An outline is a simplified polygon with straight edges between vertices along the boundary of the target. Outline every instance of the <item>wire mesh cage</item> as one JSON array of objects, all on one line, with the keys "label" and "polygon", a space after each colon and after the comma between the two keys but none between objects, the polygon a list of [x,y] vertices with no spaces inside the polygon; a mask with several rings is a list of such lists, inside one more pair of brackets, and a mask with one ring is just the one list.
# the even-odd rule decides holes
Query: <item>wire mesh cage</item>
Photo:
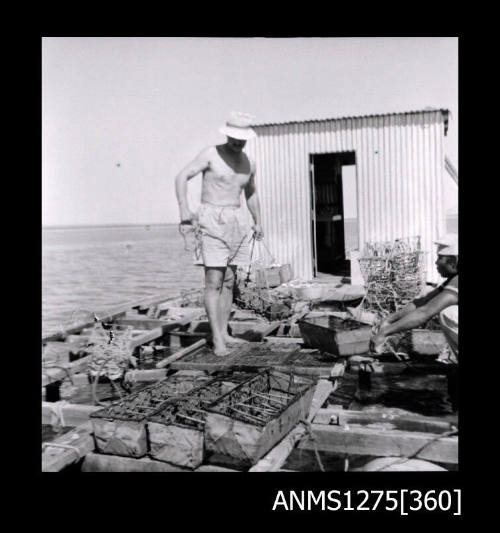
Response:
[{"label": "wire mesh cage", "polygon": [[415,236],[390,242],[366,243],[363,257],[359,258],[360,269],[366,285],[366,296],[363,304],[364,308],[383,314],[390,313],[405,305],[419,295],[423,287],[425,274],[424,263],[424,253],[421,249],[420,236]]}]

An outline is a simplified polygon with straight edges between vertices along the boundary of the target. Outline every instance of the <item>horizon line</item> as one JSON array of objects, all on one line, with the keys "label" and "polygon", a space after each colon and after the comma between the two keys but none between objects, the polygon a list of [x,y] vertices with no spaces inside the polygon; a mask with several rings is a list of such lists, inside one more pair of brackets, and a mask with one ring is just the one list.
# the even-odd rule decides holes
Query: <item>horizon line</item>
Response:
[{"label": "horizon line", "polygon": [[[179,222],[161,222],[149,223],[120,223],[98,224],[80,224],[58,225],[42,225],[42,229],[68,229],[91,228],[121,227],[159,226],[168,225],[177,225]],[[458,211],[454,212],[446,213],[444,217],[454,216],[458,216]],[[358,217],[344,217],[344,220],[354,220]]]},{"label": "horizon line", "polygon": [[67,229],[90,228],[117,227],[144,226],[157,226],[175,224],[179,224],[176,222],[163,222],[149,223],[117,223],[99,224],[70,224],[66,225],[62,224],[50,225],[42,225],[42,229]]}]

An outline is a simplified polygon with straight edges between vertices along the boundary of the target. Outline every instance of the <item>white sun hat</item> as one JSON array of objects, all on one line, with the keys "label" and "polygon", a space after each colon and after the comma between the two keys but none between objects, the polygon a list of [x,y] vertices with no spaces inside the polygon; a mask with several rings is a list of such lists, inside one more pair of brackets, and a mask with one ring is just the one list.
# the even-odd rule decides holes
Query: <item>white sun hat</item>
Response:
[{"label": "white sun hat", "polygon": [[219,128],[219,131],[225,135],[240,140],[249,140],[256,137],[256,133],[250,128],[250,124],[254,121],[254,117],[246,113],[233,111],[230,114],[226,122],[226,124]]},{"label": "white sun hat", "polygon": [[459,255],[458,246],[458,234],[446,234],[436,240],[435,243],[438,246],[437,255],[457,256]]}]

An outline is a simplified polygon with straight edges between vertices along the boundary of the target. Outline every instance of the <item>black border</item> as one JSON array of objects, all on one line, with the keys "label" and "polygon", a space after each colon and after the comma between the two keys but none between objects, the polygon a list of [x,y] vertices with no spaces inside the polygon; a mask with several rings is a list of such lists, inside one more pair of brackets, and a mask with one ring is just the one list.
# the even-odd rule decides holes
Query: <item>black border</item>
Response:
[{"label": "black border", "polygon": [[[462,356],[460,364],[460,459],[458,472],[438,473],[380,473],[376,475],[357,473],[335,473],[330,476],[314,473],[247,475],[238,474],[228,478],[215,473],[200,477],[153,474],[135,479],[133,473],[117,474],[125,479],[93,478],[94,474],[76,475],[72,472],[54,476],[40,473],[39,434],[39,369],[35,363],[28,382],[23,378],[23,395],[33,420],[28,437],[22,437],[28,450],[22,451],[16,446],[16,455],[23,458],[21,466],[40,479],[40,488],[45,495],[56,497],[58,510],[66,504],[78,517],[82,508],[77,502],[82,501],[99,507],[99,493],[106,510],[117,504],[118,516],[128,515],[134,507],[141,516],[157,515],[167,528],[177,513],[188,519],[197,515],[216,525],[220,519],[231,524],[231,519],[226,519],[228,511],[239,514],[239,525],[250,517],[263,516],[282,519],[286,513],[273,514],[270,510],[277,491],[286,489],[311,490],[390,488],[411,488],[436,489],[440,487],[463,489],[463,515],[468,514],[472,508],[474,487],[466,484],[468,476],[477,468],[477,457],[471,454],[472,443],[477,439],[477,424],[481,424],[477,411],[482,409],[473,388],[479,380],[477,360],[482,352],[493,355],[494,347],[486,344],[487,338],[480,323],[474,324],[474,310],[470,305],[473,281],[481,281],[477,271],[472,269],[472,260],[478,266],[478,254],[469,254],[469,214],[474,206],[473,196],[479,192],[471,182],[464,153],[468,155],[470,141],[477,128],[468,124],[472,111],[463,103],[468,97],[469,72],[464,57],[471,41],[462,34],[459,38],[459,98],[460,120],[459,160],[464,180],[460,183],[459,208],[461,215],[459,226],[461,250],[462,296],[460,341]],[[49,24],[30,41],[29,56],[24,68],[29,71],[28,92],[34,92],[24,104],[27,111],[27,122],[35,125],[32,137],[34,148],[30,153],[41,153],[41,36],[57,36],[93,35],[87,31],[76,32],[52,28]],[[262,36],[266,37],[339,36],[369,37],[374,35],[343,34],[330,35],[319,28],[297,31],[288,25],[286,31],[266,28],[246,32],[220,29],[211,34],[172,30],[170,23],[168,36]],[[166,32],[108,30],[93,32],[94,36],[160,36]],[[340,516],[349,521],[360,518],[370,520],[377,515],[348,512],[341,515],[337,513],[319,513],[329,519],[332,527]],[[31,324],[29,335],[33,335],[29,350],[36,360],[42,324],[37,331]],[[37,216],[41,226],[41,204],[34,195],[28,218]],[[317,512],[288,513],[293,519],[308,520]],[[457,36],[459,32],[443,35],[447,25],[440,19],[435,36]],[[41,292],[41,275],[37,283],[30,282],[28,288],[32,295]],[[31,174],[41,176],[41,166],[33,156]],[[41,257],[41,236],[39,232],[29,256],[38,243]],[[20,330],[20,339],[25,338],[26,328],[25,324]],[[443,516],[428,514],[435,521]],[[25,349],[18,356],[27,357]],[[390,37],[400,36],[388,31]],[[485,453],[492,449],[486,444]]]}]

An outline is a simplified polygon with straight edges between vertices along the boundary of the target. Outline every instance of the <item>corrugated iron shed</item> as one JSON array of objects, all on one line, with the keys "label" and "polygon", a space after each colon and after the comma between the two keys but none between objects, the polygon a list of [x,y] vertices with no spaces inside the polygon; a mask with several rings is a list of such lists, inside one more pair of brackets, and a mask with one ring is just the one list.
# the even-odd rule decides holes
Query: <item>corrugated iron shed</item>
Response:
[{"label": "corrugated iron shed", "polygon": [[[295,277],[310,278],[315,274],[313,270],[311,155],[354,151],[356,172],[359,249],[363,250],[365,243],[391,240],[420,235],[426,256],[427,279],[437,281],[433,241],[445,231],[445,215],[443,193],[443,176],[445,169],[445,156],[443,150],[443,140],[448,128],[449,113],[445,108],[419,111],[254,125],[258,137],[247,144],[246,152],[256,160],[257,172],[256,179],[262,208],[263,224],[268,245],[275,256],[283,263],[289,262],[293,265]],[[261,258],[266,261],[265,252],[261,249]]]}]

